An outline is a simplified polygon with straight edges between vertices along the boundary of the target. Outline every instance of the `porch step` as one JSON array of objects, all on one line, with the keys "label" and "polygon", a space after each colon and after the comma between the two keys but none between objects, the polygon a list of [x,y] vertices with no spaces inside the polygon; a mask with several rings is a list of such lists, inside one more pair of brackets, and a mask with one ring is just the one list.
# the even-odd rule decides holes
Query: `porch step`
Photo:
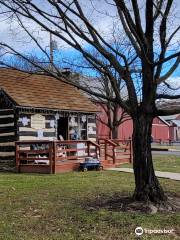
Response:
[{"label": "porch step", "polygon": [[104,169],[106,169],[110,168],[115,167],[115,166],[112,161],[113,160],[101,160],[101,165],[102,165]]},{"label": "porch step", "polygon": [[115,168],[122,164],[127,163],[129,163],[129,159],[120,159],[115,161],[117,162],[114,164],[112,160],[101,160],[101,163],[104,169],[113,168]]},{"label": "porch step", "polygon": [[105,170],[111,168],[115,168],[116,166],[112,164],[105,164],[107,165],[103,165],[103,169]]}]

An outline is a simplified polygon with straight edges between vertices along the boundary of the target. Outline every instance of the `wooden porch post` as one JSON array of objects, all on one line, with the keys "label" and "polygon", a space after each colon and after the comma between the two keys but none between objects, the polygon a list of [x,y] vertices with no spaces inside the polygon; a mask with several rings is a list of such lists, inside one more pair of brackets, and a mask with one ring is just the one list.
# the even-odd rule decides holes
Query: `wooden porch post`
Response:
[{"label": "wooden porch post", "polygon": [[90,141],[87,141],[87,151],[89,157],[90,155]]},{"label": "wooden porch post", "polygon": [[97,160],[98,158],[98,150],[97,146],[95,146],[96,156]]}]

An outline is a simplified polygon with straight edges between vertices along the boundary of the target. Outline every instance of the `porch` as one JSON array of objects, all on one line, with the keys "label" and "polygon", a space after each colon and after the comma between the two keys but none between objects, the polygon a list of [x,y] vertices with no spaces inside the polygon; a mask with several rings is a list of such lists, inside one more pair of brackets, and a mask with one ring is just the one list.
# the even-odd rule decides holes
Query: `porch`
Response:
[{"label": "porch", "polygon": [[34,141],[20,141],[16,142],[16,166],[17,172],[22,173],[57,173],[69,171],[78,170],[80,163],[84,161],[86,157],[91,157],[99,159],[103,168],[107,168],[114,167],[122,163],[128,163],[132,161],[132,153],[131,140],[119,140],[101,139],[98,144],[95,142],[88,140],[82,140],[50,141],[42,140]]}]

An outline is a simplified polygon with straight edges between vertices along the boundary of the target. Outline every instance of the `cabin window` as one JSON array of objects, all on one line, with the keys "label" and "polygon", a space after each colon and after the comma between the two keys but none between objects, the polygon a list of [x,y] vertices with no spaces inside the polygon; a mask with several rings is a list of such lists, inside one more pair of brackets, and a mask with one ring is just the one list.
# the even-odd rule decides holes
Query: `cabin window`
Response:
[{"label": "cabin window", "polygon": [[88,116],[84,115],[80,117],[79,122],[79,129],[80,139],[82,140],[86,140],[87,138],[87,117]]},{"label": "cabin window", "polygon": [[87,138],[87,116],[85,115],[78,115],[80,116],[75,115],[74,116],[66,117],[60,117],[58,120],[57,129],[58,139],[65,140],[86,140]]},{"label": "cabin window", "polygon": [[85,115],[81,115],[83,116],[71,116],[69,119],[69,139],[72,140],[86,140],[87,138],[87,116]]}]

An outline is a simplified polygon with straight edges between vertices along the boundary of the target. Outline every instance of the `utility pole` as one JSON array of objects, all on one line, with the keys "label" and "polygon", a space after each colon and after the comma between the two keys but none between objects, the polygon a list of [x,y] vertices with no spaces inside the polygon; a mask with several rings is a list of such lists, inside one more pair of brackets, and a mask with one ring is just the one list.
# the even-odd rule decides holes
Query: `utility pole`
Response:
[{"label": "utility pole", "polygon": [[50,61],[51,71],[53,69],[53,65],[54,59],[53,52],[54,50],[53,45],[52,34],[50,31]]},{"label": "utility pole", "polygon": [[[54,60],[54,50],[57,49],[57,45],[56,41],[54,41],[52,37],[52,33],[50,31],[49,34],[49,52],[50,50],[49,54],[49,58],[50,64],[49,63],[50,67],[50,71],[51,70],[55,69],[53,68]],[[46,31],[47,30],[42,29],[42,31]]]}]

